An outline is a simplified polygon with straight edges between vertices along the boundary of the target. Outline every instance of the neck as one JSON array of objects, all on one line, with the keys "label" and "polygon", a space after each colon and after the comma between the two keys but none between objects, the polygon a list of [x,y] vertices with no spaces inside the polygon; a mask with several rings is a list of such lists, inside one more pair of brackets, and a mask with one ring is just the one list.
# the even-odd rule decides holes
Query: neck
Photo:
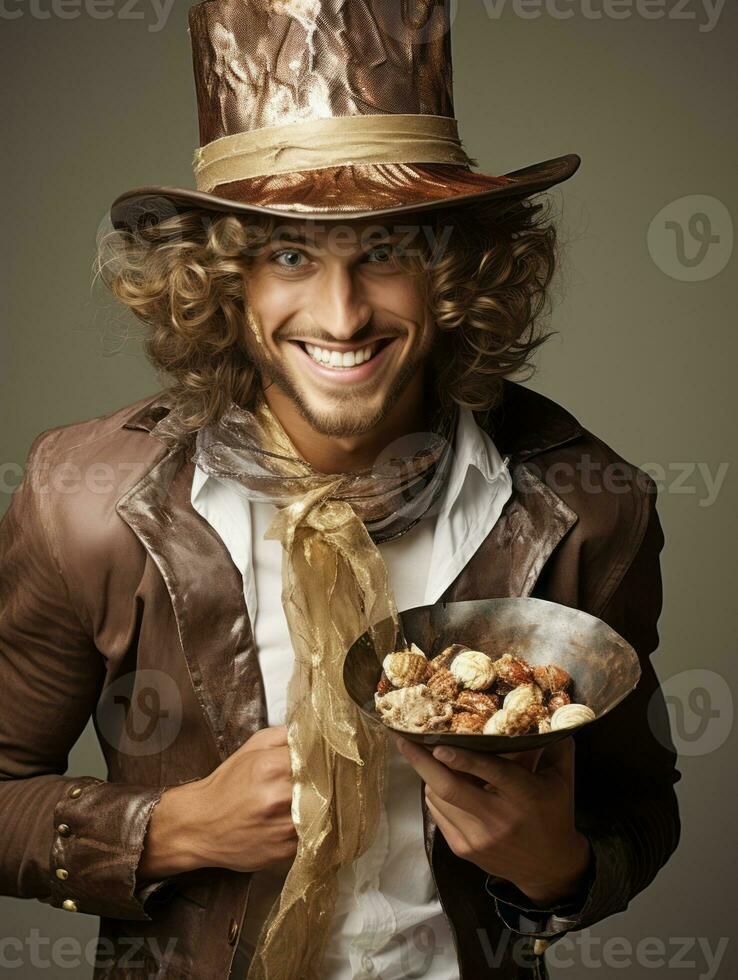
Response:
[{"label": "neck", "polygon": [[389,444],[409,433],[427,431],[430,421],[426,404],[423,372],[418,371],[385,418],[369,431],[358,435],[337,436],[324,434],[314,429],[301,413],[294,401],[273,384],[266,386],[264,396],[270,408],[302,456],[318,471],[324,473],[348,473],[371,467],[379,455]]}]

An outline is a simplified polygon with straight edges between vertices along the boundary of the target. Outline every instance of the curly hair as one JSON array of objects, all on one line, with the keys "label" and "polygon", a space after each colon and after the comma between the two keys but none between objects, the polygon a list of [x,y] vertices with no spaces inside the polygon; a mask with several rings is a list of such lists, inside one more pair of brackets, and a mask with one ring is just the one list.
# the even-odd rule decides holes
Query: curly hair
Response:
[{"label": "curly hair", "polygon": [[[95,269],[115,297],[145,325],[144,351],[159,374],[164,375],[166,391],[182,409],[187,425],[194,430],[220,418],[231,402],[249,408],[259,388],[258,373],[248,354],[245,339],[249,311],[246,307],[244,279],[251,259],[268,240],[279,220],[268,215],[207,212],[199,209],[180,213],[134,231],[113,231],[102,239]],[[427,309],[439,329],[430,361],[431,382],[441,411],[449,411],[457,404],[484,416],[499,402],[503,378],[532,372],[531,355],[551,335],[541,329],[541,321],[549,309],[550,286],[557,264],[557,232],[550,214],[550,202],[513,197],[425,212],[423,228],[434,230],[401,260],[406,270],[420,276]],[[407,229],[413,216],[405,214],[401,228]]]}]

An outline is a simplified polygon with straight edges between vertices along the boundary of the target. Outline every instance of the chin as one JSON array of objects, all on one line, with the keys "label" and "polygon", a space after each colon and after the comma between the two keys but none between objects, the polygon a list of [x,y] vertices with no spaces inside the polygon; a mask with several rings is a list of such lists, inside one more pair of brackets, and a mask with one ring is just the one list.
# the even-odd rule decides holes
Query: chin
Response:
[{"label": "chin", "polygon": [[315,431],[323,435],[339,438],[362,435],[372,430],[383,420],[389,409],[385,403],[376,410],[362,404],[360,400],[331,406],[316,406],[301,398],[298,402],[301,414]]}]

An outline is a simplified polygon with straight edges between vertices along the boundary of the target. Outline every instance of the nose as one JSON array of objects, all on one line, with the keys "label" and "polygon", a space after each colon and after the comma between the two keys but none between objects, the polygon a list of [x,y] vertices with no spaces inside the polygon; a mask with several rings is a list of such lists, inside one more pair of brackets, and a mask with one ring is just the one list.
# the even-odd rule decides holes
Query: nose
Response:
[{"label": "nose", "polygon": [[349,341],[371,320],[372,308],[367,299],[361,284],[352,273],[351,269],[339,262],[328,267],[317,283],[313,303],[313,319],[316,326],[334,337],[336,341]]}]

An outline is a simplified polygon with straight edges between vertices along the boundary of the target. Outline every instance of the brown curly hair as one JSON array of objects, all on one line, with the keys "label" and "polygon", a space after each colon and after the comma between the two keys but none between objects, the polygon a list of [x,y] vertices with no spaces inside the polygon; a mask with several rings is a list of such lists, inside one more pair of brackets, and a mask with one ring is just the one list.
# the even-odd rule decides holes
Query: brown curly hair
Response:
[{"label": "brown curly hair", "polygon": [[[219,418],[231,402],[249,408],[259,387],[258,374],[245,345],[247,316],[244,282],[250,259],[268,239],[280,219],[260,214],[242,215],[192,210],[132,231],[112,231],[101,240],[95,270],[114,295],[145,325],[144,350],[155,368],[168,379],[164,384],[193,430]],[[531,355],[550,335],[539,326],[549,307],[549,289],[557,262],[557,232],[550,213],[550,197],[535,202],[528,198],[508,198],[426,212],[422,217],[424,230],[432,227],[434,234],[417,235],[418,246],[399,259],[407,271],[420,276],[428,309],[439,329],[431,360],[431,381],[441,411],[449,411],[457,404],[485,416],[499,400],[502,378],[532,371]],[[413,216],[405,214],[401,228],[407,229]]]}]

